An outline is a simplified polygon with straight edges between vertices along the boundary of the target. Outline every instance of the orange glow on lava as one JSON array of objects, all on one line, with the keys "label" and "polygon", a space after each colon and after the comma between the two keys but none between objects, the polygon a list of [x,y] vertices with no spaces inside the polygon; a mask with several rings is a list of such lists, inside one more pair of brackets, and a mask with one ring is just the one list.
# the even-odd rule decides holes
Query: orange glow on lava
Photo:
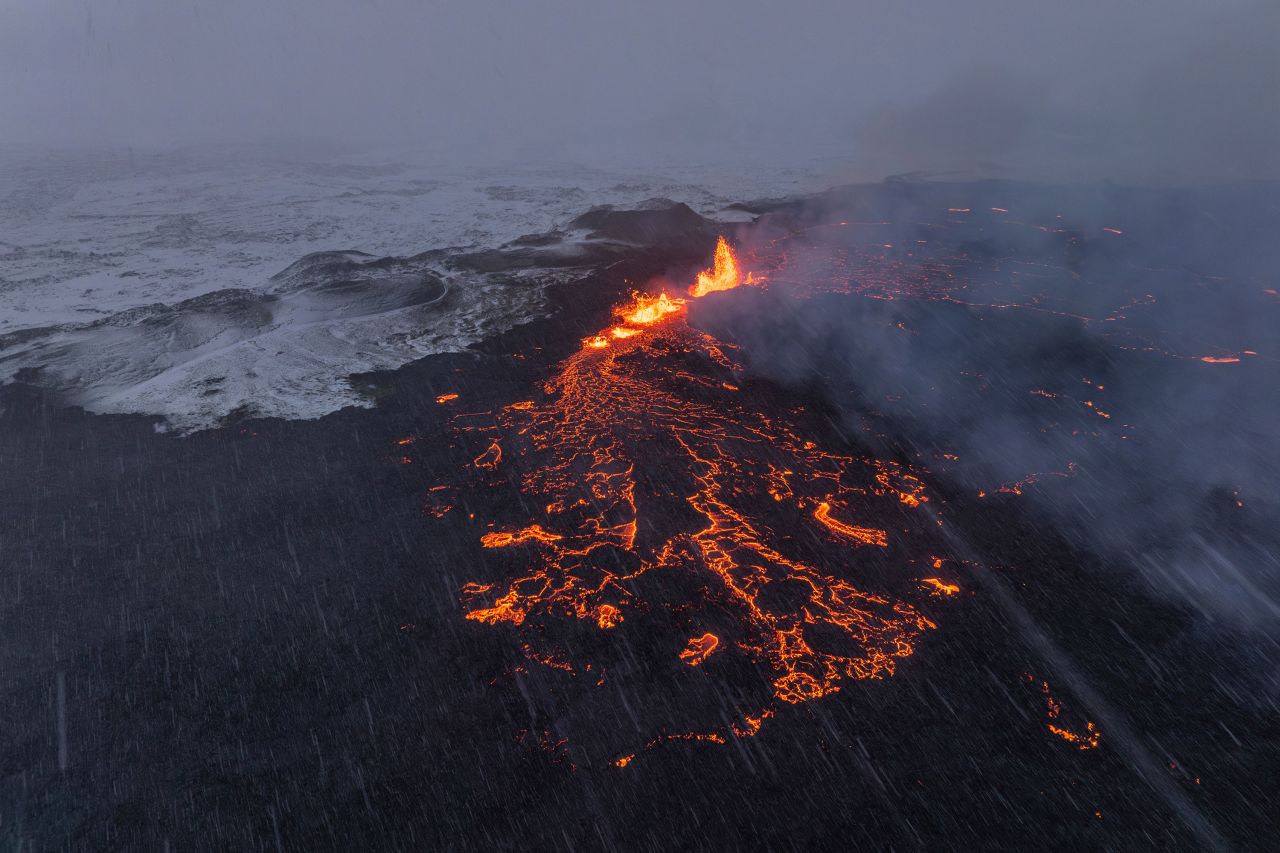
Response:
[{"label": "orange glow on lava", "polygon": [[481,545],[486,548],[501,548],[533,541],[548,543],[557,541],[564,538],[558,535],[546,532],[539,525],[535,524],[513,533],[509,532],[498,532],[486,534],[481,538]]},{"label": "orange glow on lava", "polygon": [[755,284],[755,278],[749,274],[745,279],[741,276],[737,259],[724,236],[719,236],[715,252],[713,269],[699,273],[695,282],[689,290],[690,295],[696,298],[714,292],[732,289],[742,284]]},{"label": "orange glow on lava", "polygon": [[926,585],[930,588],[934,595],[945,596],[953,595],[959,592],[960,586],[945,582],[940,579],[931,577],[922,579],[922,583]]},{"label": "orange glow on lava", "polygon": [[[1083,751],[1097,748],[1101,739],[1101,733],[1093,721],[1086,721],[1084,732],[1073,731],[1058,724],[1062,715],[1062,705],[1053,694],[1048,682],[1041,680],[1040,691],[1045,701],[1048,721],[1046,725],[1049,732]],[[1024,677],[1028,680],[1034,680],[1028,673]]]},{"label": "orange glow on lava", "polygon": [[888,544],[886,531],[850,525],[840,522],[830,517],[831,505],[826,502],[820,502],[812,515],[825,526],[837,533],[867,545],[875,545],[886,548]]},{"label": "orange glow on lava", "polygon": [[[685,303],[684,299],[672,298],[664,292],[657,296],[642,294],[637,294],[632,304],[620,310],[619,314],[628,323],[641,326],[650,325],[658,322],[671,314],[676,313],[683,309]],[[631,335],[620,335],[625,338]]]},{"label": "orange glow on lava", "polygon": [[679,653],[679,658],[690,666],[698,666],[712,654],[720,643],[716,634],[706,633],[701,636],[690,639],[685,649]]},{"label": "orange glow on lava", "polygon": [[[838,692],[846,681],[890,677],[922,633],[937,626],[907,601],[859,588],[857,565],[842,557],[819,563],[758,515],[761,503],[799,525],[815,524],[836,536],[806,537],[820,550],[851,555],[859,546],[889,547],[887,531],[832,518],[833,509],[846,517],[873,501],[882,513],[923,512],[928,500],[923,482],[904,464],[832,453],[804,435],[800,411],[765,414],[738,390],[742,368],[725,352],[733,348],[683,322],[686,299],[640,294],[615,312],[622,322],[584,340],[584,347],[561,362],[534,400],[516,402],[491,413],[491,425],[475,427],[491,445],[474,460],[477,467],[502,471],[517,483],[534,519],[482,534],[481,547],[512,550],[516,574],[498,582],[465,584],[461,591],[466,619],[516,631],[518,636],[545,642],[557,620],[579,619],[607,631],[654,607],[640,592],[649,577],[691,577],[722,630],[695,634],[671,662],[697,668],[711,653],[737,658],[762,670],[769,692],[714,730],[662,734],[645,742],[644,749],[681,741],[725,744],[730,737],[752,737],[780,706],[807,702]],[[745,284],[728,243],[720,238],[714,271],[703,273],[690,290],[691,298]],[[679,520],[656,524],[641,515],[664,499],[679,506]],[[646,470],[656,446],[662,449],[663,467],[657,480]],[[621,768],[635,756],[632,752],[612,762]]]},{"label": "orange glow on lava", "polygon": [[1048,724],[1048,730],[1069,743],[1073,744],[1082,751],[1095,748],[1099,745],[1101,734],[1092,721],[1087,721],[1085,733],[1077,733],[1067,729],[1059,727],[1053,724]]},{"label": "orange glow on lava", "polygon": [[598,626],[602,629],[609,629],[615,627],[623,620],[622,612],[617,608],[608,604],[603,604],[596,610],[596,619]]},{"label": "orange glow on lava", "polygon": [[502,457],[502,452],[499,440],[493,440],[488,449],[474,459],[473,464],[478,467],[492,470],[495,469],[500,462]]}]

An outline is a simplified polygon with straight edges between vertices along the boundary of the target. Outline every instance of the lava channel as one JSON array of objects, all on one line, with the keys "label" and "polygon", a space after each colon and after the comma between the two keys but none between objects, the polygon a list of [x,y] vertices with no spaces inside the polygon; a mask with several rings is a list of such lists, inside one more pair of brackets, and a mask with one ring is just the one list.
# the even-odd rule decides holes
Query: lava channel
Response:
[{"label": "lava channel", "polygon": [[[805,435],[812,421],[800,407],[764,411],[738,390],[744,381],[727,345],[687,323],[687,305],[704,295],[759,281],[741,273],[731,247],[721,237],[712,270],[702,273],[687,295],[641,294],[616,310],[616,324],[584,340],[582,348],[562,362],[534,397],[496,411],[474,468],[518,479],[523,505],[540,508],[536,516],[509,528],[498,524],[480,540],[485,549],[510,552],[520,576],[492,583],[468,582],[461,591],[468,621],[505,627],[535,645],[555,636],[557,620],[579,620],[601,632],[626,631],[631,617],[663,609],[684,626],[671,664],[698,678],[735,659],[764,674],[768,692],[752,707],[738,707],[738,721],[701,731],[658,734],[641,748],[677,741],[726,742],[727,738],[753,736],[780,709],[833,694],[851,680],[889,677],[934,623],[908,601],[854,583],[859,566],[890,562],[917,599],[926,597],[911,572],[898,535],[928,501],[923,482],[903,464],[830,452]],[[639,592],[647,578],[694,577],[698,591],[694,600],[648,600]],[[884,518],[895,519],[896,534],[885,528]],[[865,518],[874,505],[879,525]],[[612,763],[625,767],[634,752]]]}]

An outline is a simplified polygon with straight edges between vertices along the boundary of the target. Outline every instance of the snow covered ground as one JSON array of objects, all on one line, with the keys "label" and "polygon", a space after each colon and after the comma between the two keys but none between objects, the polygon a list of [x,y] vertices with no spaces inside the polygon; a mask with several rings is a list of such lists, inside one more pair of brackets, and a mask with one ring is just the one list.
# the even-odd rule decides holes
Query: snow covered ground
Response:
[{"label": "snow covered ground", "polygon": [[[457,350],[537,314],[542,287],[555,274],[536,270],[500,276],[461,272],[436,257],[398,268],[393,275],[368,267],[367,260],[447,248],[459,252],[496,247],[516,237],[559,227],[594,205],[630,206],[653,197],[670,197],[712,217],[733,201],[816,189],[825,175],[822,165],[767,169],[745,163],[655,165],[648,169],[606,170],[558,164],[449,169],[400,155],[299,156],[253,151],[40,153],[0,151],[0,382],[18,378],[56,389],[91,411],[159,414],[181,431],[209,427],[236,410],[289,418],[314,418],[348,405],[370,404],[345,381],[351,373],[393,368],[430,353]],[[357,281],[353,289],[322,277],[292,289],[273,277],[310,253],[356,251],[330,272]]]}]

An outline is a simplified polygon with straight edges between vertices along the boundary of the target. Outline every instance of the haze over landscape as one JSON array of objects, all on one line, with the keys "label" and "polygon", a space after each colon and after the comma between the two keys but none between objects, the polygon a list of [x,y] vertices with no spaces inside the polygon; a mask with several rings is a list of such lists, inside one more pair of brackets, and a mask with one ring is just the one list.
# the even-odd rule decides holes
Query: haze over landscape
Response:
[{"label": "haze over landscape", "polygon": [[697,156],[709,162],[754,151],[788,159],[834,157],[863,173],[980,167],[1032,177],[1104,177],[1118,180],[1269,177],[1280,175],[1280,121],[1273,91],[1280,63],[1270,46],[1280,26],[1276,4],[1251,0],[1146,0],[1055,4],[984,0],[961,4],[933,0],[908,4],[830,2],[593,3],[564,0],[533,4],[233,0],[214,4],[144,0],[115,3],[6,1],[0,41],[0,142],[75,147],[235,143],[412,147],[448,162],[550,159],[623,165]]},{"label": "haze over landscape", "polygon": [[1261,850],[1280,832],[1280,346],[1280,3],[1252,0],[797,2],[411,2],[407,0],[0,0],[0,770],[0,847],[22,850],[956,849]]}]

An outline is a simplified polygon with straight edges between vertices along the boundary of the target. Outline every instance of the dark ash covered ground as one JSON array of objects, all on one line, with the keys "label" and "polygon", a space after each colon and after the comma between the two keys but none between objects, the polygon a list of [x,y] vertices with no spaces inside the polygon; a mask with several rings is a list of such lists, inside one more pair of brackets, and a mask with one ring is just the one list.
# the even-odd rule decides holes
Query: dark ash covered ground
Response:
[{"label": "dark ash covered ground", "polygon": [[[681,209],[595,218],[590,226],[639,244],[551,294],[555,312],[461,355],[430,357],[395,372],[360,377],[379,405],[306,422],[252,420],[184,437],[157,433],[149,417],[86,415],[29,386],[4,388],[0,418],[0,839],[36,849],[949,849],[1266,849],[1279,831],[1280,725],[1276,702],[1276,443],[1276,276],[1263,239],[1277,224],[1274,187],[1204,190],[1173,196],[1106,188],[1085,192],[1005,185],[923,185],[898,183],[755,207],[765,219],[736,235],[770,271],[771,290],[720,293],[694,306],[690,322],[742,347],[752,398],[767,411],[803,406],[828,447],[925,465],[954,550],[972,561],[955,575],[964,593],[929,614],[938,622],[890,679],[849,682],[837,695],[784,709],[752,739],[667,745],[614,768],[610,732],[633,729],[637,717],[688,726],[682,666],[643,619],[625,624],[605,700],[562,670],[526,667],[512,633],[463,619],[459,588],[503,566],[478,537],[522,502],[514,471],[506,487],[475,488],[465,473],[479,449],[451,428],[447,392],[476,412],[526,399],[556,364],[605,325],[634,282],[695,269],[709,253],[716,229]],[[1082,751],[1046,730],[1045,680],[1074,726],[1097,721],[1100,747]],[[1115,336],[1083,321],[1153,292],[1158,306]],[[698,671],[718,696],[754,690],[754,673]],[[422,512],[427,488],[452,485],[456,507],[437,519]],[[523,264],[546,243],[532,240],[483,262]],[[999,492],[1028,473],[1070,470],[1075,473]],[[841,221],[870,223],[835,238],[814,227]],[[1006,225],[996,206],[1052,229]],[[662,459],[654,459],[646,487],[663,487]]]}]

